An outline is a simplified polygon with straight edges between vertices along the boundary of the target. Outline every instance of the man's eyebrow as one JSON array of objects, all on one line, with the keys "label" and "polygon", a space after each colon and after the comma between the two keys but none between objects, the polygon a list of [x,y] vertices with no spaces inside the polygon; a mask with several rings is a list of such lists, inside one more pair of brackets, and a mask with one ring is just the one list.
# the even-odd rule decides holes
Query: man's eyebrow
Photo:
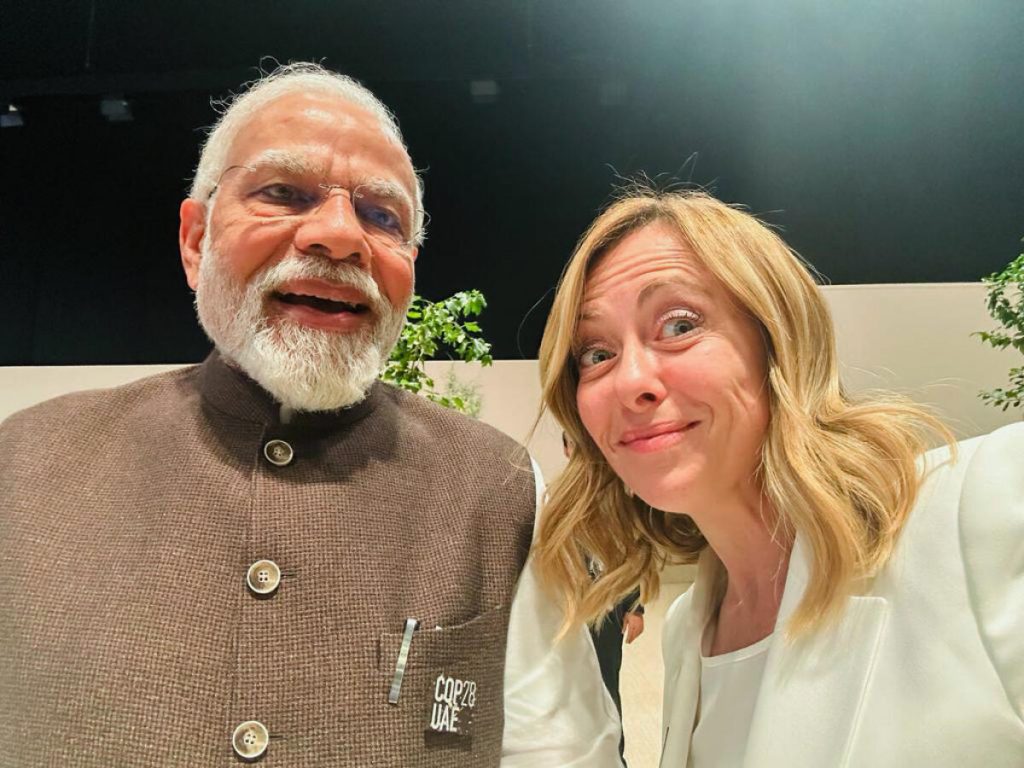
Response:
[{"label": "man's eyebrow", "polygon": [[281,149],[271,149],[263,152],[245,166],[253,170],[276,170],[295,175],[306,175],[310,176],[323,175],[324,171],[323,165],[312,160],[304,154]]},{"label": "man's eyebrow", "polygon": [[[271,149],[263,152],[245,166],[254,171],[279,171],[298,176],[324,177],[326,173],[323,164],[312,160],[304,154],[280,149]],[[361,188],[379,197],[401,203],[411,215],[414,208],[413,201],[406,189],[399,183],[393,180],[381,177],[373,177],[365,179],[358,179],[353,183],[354,187]]]},{"label": "man's eyebrow", "polygon": [[376,196],[402,203],[410,213],[413,209],[413,205],[412,200],[404,187],[400,184],[390,179],[382,178],[371,178],[359,181],[357,185],[359,188],[367,191]]}]

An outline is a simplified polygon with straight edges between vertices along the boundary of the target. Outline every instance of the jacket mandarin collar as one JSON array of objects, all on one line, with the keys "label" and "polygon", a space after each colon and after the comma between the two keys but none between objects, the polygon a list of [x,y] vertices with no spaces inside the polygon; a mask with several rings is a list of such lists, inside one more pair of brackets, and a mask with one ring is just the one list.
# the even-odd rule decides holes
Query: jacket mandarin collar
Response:
[{"label": "jacket mandarin collar", "polygon": [[288,430],[315,432],[328,431],[357,422],[371,413],[380,402],[383,385],[379,381],[374,383],[366,398],[353,406],[332,411],[306,412],[295,412],[286,425],[281,425],[281,405],[266,391],[239,369],[225,359],[218,351],[214,350],[199,367],[199,389],[204,402],[217,411],[232,418],[247,422],[271,426],[283,426]]},{"label": "jacket mandarin collar", "polygon": [[[799,535],[791,553],[784,591],[749,733],[744,768],[816,768],[821,765],[846,765],[861,714],[861,704],[870,681],[888,617],[888,601],[878,596],[850,596],[836,621],[807,637],[789,640],[785,628],[808,588],[811,570],[810,553]],[[665,731],[661,766],[686,765],[690,740],[698,709],[700,670],[700,636],[709,612],[710,585],[718,562],[710,548],[701,555],[696,582],[683,603],[673,636],[683,639],[683,643],[665,653],[677,654],[677,666],[666,663]]]}]

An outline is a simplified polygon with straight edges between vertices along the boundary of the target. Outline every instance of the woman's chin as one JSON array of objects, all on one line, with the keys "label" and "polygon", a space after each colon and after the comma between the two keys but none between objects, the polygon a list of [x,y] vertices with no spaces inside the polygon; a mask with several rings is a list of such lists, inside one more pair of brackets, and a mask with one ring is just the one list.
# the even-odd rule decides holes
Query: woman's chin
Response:
[{"label": "woman's chin", "polygon": [[685,498],[681,498],[678,493],[670,493],[660,490],[634,489],[634,496],[646,504],[658,510],[672,514],[687,514],[687,506],[685,502]]},{"label": "woman's chin", "polygon": [[692,477],[693,473],[684,473],[677,469],[672,475],[664,474],[657,477],[638,477],[634,475],[634,483],[626,482],[627,487],[631,487],[635,495],[645,503],[661,511],[677,514],[687,514],[693,507],[703,483],[693,482],[699,478]]}]

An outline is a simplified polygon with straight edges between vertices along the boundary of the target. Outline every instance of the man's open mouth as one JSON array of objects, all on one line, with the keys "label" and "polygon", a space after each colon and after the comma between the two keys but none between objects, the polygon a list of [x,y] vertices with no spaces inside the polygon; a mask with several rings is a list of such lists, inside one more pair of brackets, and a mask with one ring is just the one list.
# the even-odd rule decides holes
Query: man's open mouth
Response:
[{"label": "man's open mouth", "polygon": [[369,311],[369,306],[362,304],[329,299],[318,296],[295,293],[273,292],[272,298],[286,304],[300,306],[305,306],[324,313],[333,314],[349,313],[354,314],[363,314]]}]

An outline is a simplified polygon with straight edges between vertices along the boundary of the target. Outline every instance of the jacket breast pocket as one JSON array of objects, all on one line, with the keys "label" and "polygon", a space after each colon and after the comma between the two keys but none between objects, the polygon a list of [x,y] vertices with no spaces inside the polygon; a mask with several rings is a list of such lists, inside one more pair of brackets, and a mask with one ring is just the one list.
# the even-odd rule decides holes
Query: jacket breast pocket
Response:
[{"label": "jacket breast pocket", "polygon": [[381,676],[382,695],[392,699],[388,714],[392,726],[408,739],[431,751],[471,752],[482,756],[491,753],[499,756],[503,724],[503,683],[506,641],[509,612],[507,606],[498,606],[462,624],[443,627],[419,627],[413,632],[396,696],[396,684],[404,633],[381,633],[378,665]]}]

